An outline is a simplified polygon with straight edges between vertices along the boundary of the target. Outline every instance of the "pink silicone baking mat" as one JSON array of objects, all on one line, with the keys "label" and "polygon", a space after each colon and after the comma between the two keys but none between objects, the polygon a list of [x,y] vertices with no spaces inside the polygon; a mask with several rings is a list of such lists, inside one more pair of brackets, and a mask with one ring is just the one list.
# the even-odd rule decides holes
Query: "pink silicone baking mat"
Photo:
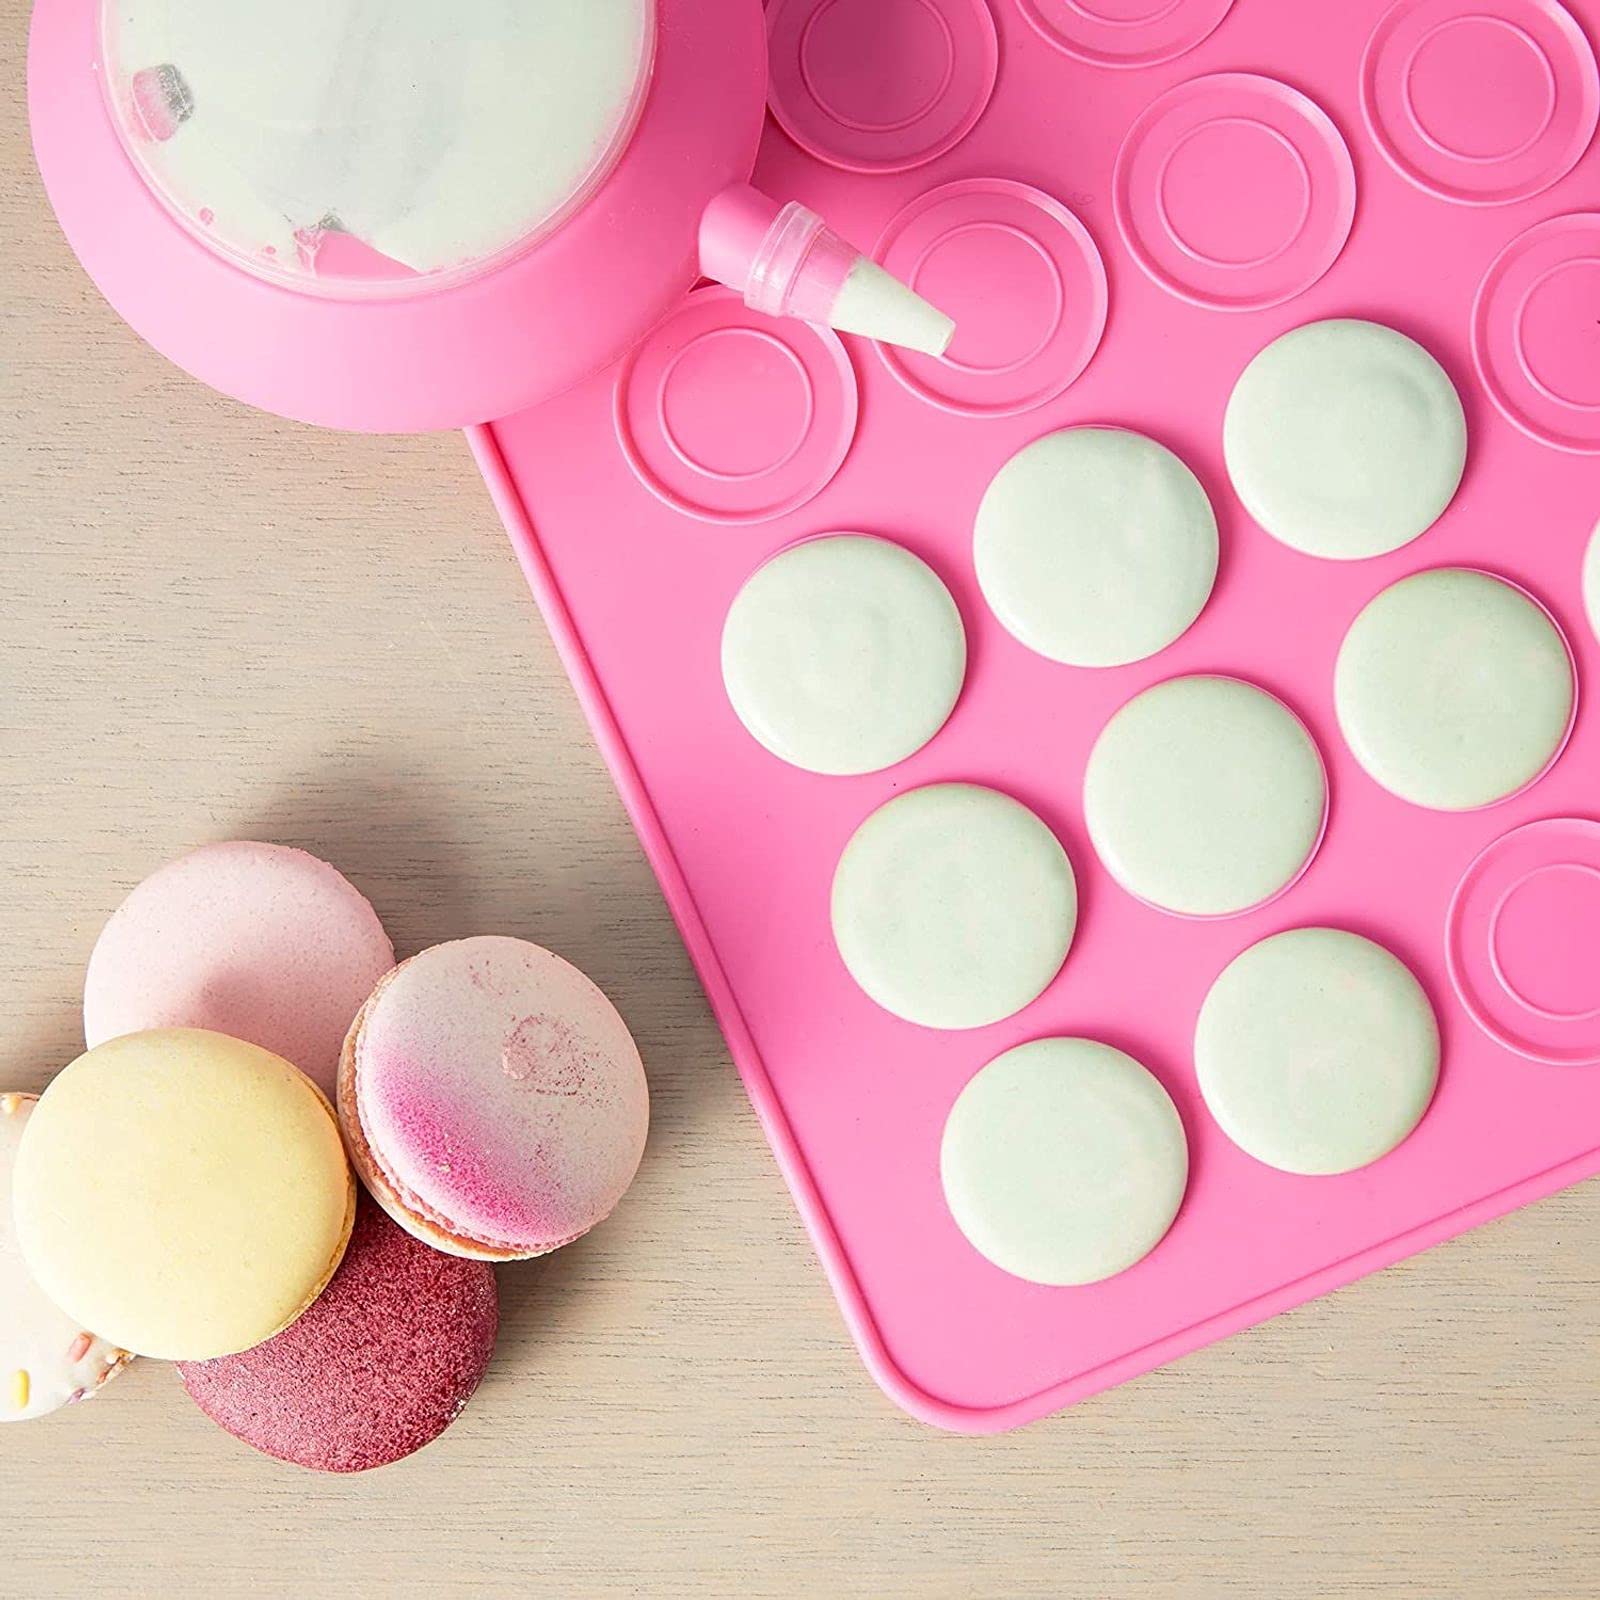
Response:
[{"label": "pink silicone baking mat", "polygon": [[[803,85],[836,114],[856,166],[819,161],[769,121],[756,181],[770,193],[803,199],[868,248],[927,190],[973,179],[931,230],[919,210],[890,230],[884,249],[922,225],[912,264],[931,292],[939,275],[965,321],[950,370],[753,317],[715,290],[663,326],[634,359],[544,407],[472,432],[472,443],[867,1364],[885,1389],[914,1415],[953,1429],[1001,1430],[1057,1409],[1600,1169],[1600,1065],[1539,1062],[1493,1041],[1457,998],[1446,957],[1446,916],[1456,885],[1488,844],[1531,819],[1600,815],[1600,650],[1580,602],[1582,554],[1600,513],[1599,219],[1560,224],[1510,251],[1475,313],[1479,286],[1508,245],[1545,219],[1600,211],[1600,156],[1584,147],[1596,97],[1582,32],[1600,39],[1600,0],[1564,11],[1545,0],[1236,0],[994,0],[999,72],[989,108],[958,144],[909,169],[904,141],[872,172],[860,140],[870,96],[825,52]],[[1015,1043],[1057,1033],[1106,1040],[1146,1063],[1173,1095],[1191,1141],[1192,1179],[1167,1239],[1126,1274],[1087,1288],[1034,1287],[993,1267],[963,1239],[942,1201],[937,1159],[946,1112],[975,1070]],[[895,1020],[856,988],[834,950],[827,909],[835,861],[859,822],[896,792],[947,778],[991,784],[1034,807],[1069,849],[1082,893],[1081,929],[1059,978],[1019,1016],[979,1031],[936,1033]],[[1369,934],[1421,977],[1440,1018],[1444,1056],[1436,1101],[1413,1136],[1372,1167],[1341,1177],[1291,1177],[1248,1158],[1217,1130],[1196,1089],[1190,1042],[1206,989],[1233,956],[1268,933],[1313,923]],[[1080,789],[1087,750],[1110,715],[1141,688],[1188,671],[1236,674],[1276,692],[1308,721],[1330,768],[1331,814],[1325,842],[1301,882],[1268,906],[1228,921],[1184,921],[1134,901],[1100,867],[1085,835]],[[1193,466],[1216,505],[1223,547],[1218,587],[1195,627],[1157,657],[1123,669],[1073,670],[1028,652],[990,616],[972,575],[972,518],[991,475],[1020,446],[1050,429],[1090,421],[1148,432]],[[949,725],[910,761],[877,776],[819,777],[783,765],[745,733],[722,691],[718,641],[729,602],[762,560],[796,539],[833,529],[881,533],[925,557],[952,588],[969,631],[969,680]],[[1563,627],[1577,662],[1580,712],[1566,753],[1542,779],[1508,802],[1467,815],[1430,813],[1388,795],[1353,762],[1332,712],[1332,665],[1346,627],[1369,598],[1405,573],[1442,565],[1479,566],[1526,586]],[[1422,342],[1455,380],[1469,420],[1469,466],[1458,498],[1428,534],[1394,554],[1356,563],[1312,559],[1273,541],[1243,513],[1220,457],[1222,410],[1239,371],[1276,334],[1329,315],[1375,318]],[[876,87],[894,128],[961,80],[932,62],[922,83]],[[965,4],[893,0],[910,29],[920,5],[952,49],[983,34]],[[1600,952],[1557,975],[1566,1016],[1600,1006]],[[1593,832],[1556,828],[1534,866],[1582,859]],[[960,287],[962,250],[978,253],[991,275],[980,295]],[[1566,886],[1548,896],[1550,915],[1596,926]],[[1274,80],[1197,87],[1149,109],[1169,89],[1224,72]],[[1070,384],[1092,332],[1109,305],[1099,350]],[[950,106],[929,135],[936,146],[966,114]],[[1085,229],[1104,264],[1103,292],[1077,235]],[[1486,321],[1485,372],[1473,360],[1474,315]],[[1019,183],[1055,201],[1015,210]],[[1120,145],[1140,119],[1136,148],[1114,179]],[[1487,395],[1499,383],[1516,426]]]}]

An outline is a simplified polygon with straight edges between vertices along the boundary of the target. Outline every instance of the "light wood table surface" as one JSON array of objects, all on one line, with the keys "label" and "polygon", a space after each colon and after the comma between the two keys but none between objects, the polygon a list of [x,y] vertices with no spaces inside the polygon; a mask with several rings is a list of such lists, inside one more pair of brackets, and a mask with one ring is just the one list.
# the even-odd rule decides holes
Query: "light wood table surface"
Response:
[{"label": "light wood table surface", "polygon": [[402,952],[475,931],[515,932],[558,948],[604,985],[632,1024],[650,1070],[655,1120],[648,1160],[624,1208],[594,1236],[544,1262],[504,1272],[501,1347],[480,1394],[444,1439],[404,1464],[350,1480],[309,1475],[258,1456],[211,1427],[161,1363],[140,1363],[91,1404],[0,1432],[0,1595],[643,1595],[1472,1596],[1567,1600],[1600,1592],[1600,1183],[1558,1197],[1017,1434],[988,1440],[944,1436],[909,1420],[880,1395],[857,1360],[664,907],[459,437],[349,438],[277,422],[206,392],[141,345],[98,298],[57,234],[30,162],[22,103],[25,0],[0,0],[5,94],[0,112],[0,518],[0,1088],[36,1088],[80,1049],[80,973],[102,919],[147,869],[201,841],[245,835],[294,843],[334,860],[372,897]]}]

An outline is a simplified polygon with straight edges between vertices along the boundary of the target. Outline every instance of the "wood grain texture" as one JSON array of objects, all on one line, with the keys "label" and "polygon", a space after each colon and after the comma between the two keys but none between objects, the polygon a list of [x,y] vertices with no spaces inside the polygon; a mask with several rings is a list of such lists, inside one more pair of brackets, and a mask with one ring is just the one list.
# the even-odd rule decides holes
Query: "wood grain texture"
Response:
[{"label": "wood grain texture", "polygon": [[333,859],[372,896],[402,951],[478,930],[520,933],[557,947],[609,989],[637,1033],[652,1076],[655,1132],[638,1186],[612,1223],[549,1261],[503,1273],[505,1327],[493,1373],[456,1428],[417,1458],[358,1480],[321,1479],[267,1462],[210,1427],[161,1364],[144,1362],[89,1406],[0,1433],[1,1595],[658,1595],[1507,1596],[1561,1600],[1599,1593],[1600,1184],[1559,1197],[1016,1435],[976,1441],[932,1433],[891,1408],[858,1364],[661,901],[459,438],[345,438],[275,422],[203,391],[142,346],[97,298],[53,227],[29,157],[21,98],[26,0],[0,0],[5,95],[0,108],[0,517],[0,1079],[35,1088],[80,1048],[79,977],[99,923],[144,871],[198,841],[244,835],[288,841]]}]

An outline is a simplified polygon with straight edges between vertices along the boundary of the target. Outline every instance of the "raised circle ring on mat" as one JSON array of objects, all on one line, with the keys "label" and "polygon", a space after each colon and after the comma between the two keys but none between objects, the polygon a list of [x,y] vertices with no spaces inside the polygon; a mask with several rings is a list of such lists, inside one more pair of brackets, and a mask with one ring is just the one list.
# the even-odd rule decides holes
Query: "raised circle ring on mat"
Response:
[{"label": "raised circle ring on mat", "polygon": [[1092,235],[1069,209],[1042,191],[1009,179],[976,178],[937,187],[914,199],[889,222],[874,251],[881,265],[954,318],[958,331],[943,359],[879,344],[879,354],[891,373],[910,391],[942,409],[964,414],[1002,416],[1025,412],[1052,400],[1078,378],[1094,356],[1104,331],[1109,300],[1105,269]]},{"label": "raised circle ring on mat", "polygon": [[774,318],[749,310],[732,290],[713,286],[693,292],[629,357],[618,376],[613,407],[617,436],[630,467],[648,490],[668,505],[694,518],[717,523],[755,523],[780,516],[808,502],[830,482],[850,449],[858,417],[858,386],[848,355],[836,333],[789,318]]},{"label": "raised circle ring on mat", "polygon": [[996,27],[987,0],[770,0],[767,11],[770,69],[768,101],[774,117],[793,141],[820,160],[849,171],[898,173],[930,162],[956,145],[970,131],[988,105],[996,80],[999,53]]},{"label": "raised circle ring on mat", "polygon": [[1348,239],[1356,208],[1356,177],[1351,157],[1339,130],[1316,103],[1283,83],[1255,74],[1225,73],[1184,82],[1153,101],[1133,124],[1119,151],[1113,179],[1113,202],[1118,225],[1131,255],[1149,277],[1178,297],[1216,310],[1245,311],[1274,306],[1308,289],[1333,266]]},{"label": "raised circle ring on mat", "polygon": [[1526,435],[1566,452],[1600,454],[1600,212],[1562,215],[1537,224],[1511,241],[1490,266],[1478,290],[1472,314],[1472,347],[1475,366],[1488,394],[1502,414]]},{"label": "raised circle ring on mat", "polygon": [[1361,107],[1373,139],[1389,164],[1411,183],[1446,200],[1468,205],[1501,205],[1529,198],[1552,186],[1576,165],[1593,137],[1600,114],[1600,76],[1593,51],[1579,24],[1558,0],[1400,0],[1382,17],[1367,44],[1361,67]]},{"label": "raised circle ring on mat", "polygon": [[1199,45],[1219,27],[1232,8],[1233,0],[1017,0],[1022,14],[1045,39],[1071,56],[1095,66],[1126,69],[1150,66],[1173,60]]},{"label": "raised circle ring on mat", "polygon": [[1578,818],[1548,818],[1523,825],[1493,841],[1469,865],[1452,897],[1446,923],[1446,959],[1450,980],[1469,1016],[1492,1039],[1525,1058],[1560,1065],[1600,1063],[1600,909],[1600,822]]}]

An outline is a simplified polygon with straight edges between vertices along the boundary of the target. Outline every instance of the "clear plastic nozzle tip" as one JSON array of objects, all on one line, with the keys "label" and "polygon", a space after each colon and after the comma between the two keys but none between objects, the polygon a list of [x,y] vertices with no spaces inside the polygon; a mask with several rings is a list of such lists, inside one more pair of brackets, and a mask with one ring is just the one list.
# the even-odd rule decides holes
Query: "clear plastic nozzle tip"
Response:
[{"label": "clear plastic nozzle tip", "polygon": [[936,356],[944,355],[956,330],[953,321],[830,229],[817,214],[797,201],[781,205],[747,185],[736,185],[715,198],[706,209],[700,228],[701,264],[705,274],[741,292],[749,308],[771,315],[788,315]]}]

